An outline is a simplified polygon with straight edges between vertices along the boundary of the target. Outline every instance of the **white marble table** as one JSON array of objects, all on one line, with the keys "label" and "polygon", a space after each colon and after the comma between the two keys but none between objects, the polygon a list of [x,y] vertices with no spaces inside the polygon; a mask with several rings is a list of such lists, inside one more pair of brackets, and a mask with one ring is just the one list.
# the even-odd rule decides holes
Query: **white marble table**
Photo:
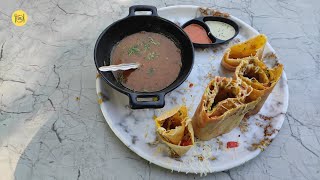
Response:
[{"label": "white marble table", "polygon": [[[64,179],[68,180],[75,179],[195,179],[200,175],[175,173],[149,163],[130,151],[112,132],[105,121],[100,111],[95,90],[95,69],[93,61],[93,49],[97,37],[106,26],[126,14],[130,5],[137,4],[147,4],[143,1],[117,0],[15,0],[0,0],[0,179]],[[181,4],[190,4],[218,8],[240,18],[261,32],[266,34],[285,66],[289,84],[290,102],[284,125],[276,138],[270,146],[256,158],[241,166],[224,172],[206,175],[204,179],[320,179],[320,82],[319,78],[320,72],[320,2],[316,0],[298,0],[294,1],[284,0],[232,0],[228,1],[214,0],[197,1],[193,0],[162,0],[148,3],[159,7]],[[28,23],[22,27],[15,27],[11,21],[11,13],[18,9],[22,9],[28,13],[29,17]]]}]

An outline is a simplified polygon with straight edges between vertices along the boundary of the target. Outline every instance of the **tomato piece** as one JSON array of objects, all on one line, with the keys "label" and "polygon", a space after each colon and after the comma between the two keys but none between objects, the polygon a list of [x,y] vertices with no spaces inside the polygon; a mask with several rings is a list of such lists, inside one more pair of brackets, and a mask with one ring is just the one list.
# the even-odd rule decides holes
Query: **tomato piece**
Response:
[{"label": "tomato piece", "polygon": [[180,145],[183,146],[184,146],[192,145],[192,143],[191,139],[187,139],[189,140],[182,140]]},{"label": "tomato piece", "polygon": [[228,142],[227,143],[227,148],[235,148],[239,146],[239,143],[234,141],[230,141]]}]

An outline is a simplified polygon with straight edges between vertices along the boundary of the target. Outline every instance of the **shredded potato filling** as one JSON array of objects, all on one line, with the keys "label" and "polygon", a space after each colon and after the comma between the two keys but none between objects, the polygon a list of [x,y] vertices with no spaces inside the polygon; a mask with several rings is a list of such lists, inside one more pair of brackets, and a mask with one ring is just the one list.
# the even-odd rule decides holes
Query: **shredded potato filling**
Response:
[{"label": "shredded potato filling", "polygon": [[175,127],[180,126],[182,125],[181,120],[183,120],[187,117],[186,113],[184,109],[180,110],[177,110],[179,111],[172,116],[167,118],[166,118],[162,124],[161,123],[161,127],[165,128],[166,130],[175,129]]},{"label": "shredded potato filling", "polygon": [[178,119],[173,118],[175,117],[171,117],[167,119],[166,119],[163,124],[162,127],[166,129],[166,130],[175,129],[175,127],[180,126],[182,125],[180,120]]},{"label": "shredded potato filling", "polygon": [[223,77],[216,76],[210,83],[202,96],[202,100],[199,105],[193,117],[192,123],[194,128],[195,136],[202,140],[208,140],[212,138],[231,131],[234,128],[238,126],[240,122],[247,112],[253,109],[260,99],[252,99],[250,95],[252,92],[252,88],[244,83],[241,79],[235,79]]},{"label": "shredded potato filling", "polygon": [[157,132],[158,136],[161,140],[164,143],[170,148],[172,156],[181,156],[187,152],[194,144],[194,133],[190,118],[188,117],[187,106],[181,106],[172,109],[155,118],[156,128],[157,126]]},{"label": "shredded potato filling", "polygon": [[245,61],[241,64],[243,64],[240,68],[240,70],[238,76],[242,79],[248,84],[252,86],[253,88],[258,89],[263,89],[266,87],[264,86],[269,86],[272,81],[268,76],[270,76],[269,72],[266,66],[260,61],[253,58],[254,59],[252,59],[248,61]]},{"label": "shredded potato filling", "polygon": [[185,146],[192,145],[192,141],[189,131],[186,129],[184,133],[184,135],[180,143],[181,146]]},{"label": "shredded potato filling", "polygon": [[242,61],[235,71],[235,77],[238,81],[242,81],[253,89],[249,97],[245,98],[245,101],[249,101],[261,98],[260,102],[256,106],[255,108],[248,113],[248,115],[252,115],[258,113],[261,108],[274,87],[279,80],[281,76],[283,68],[283,64],[276,63],[274,67],[270,68],[262,61],[255,57],[248,58],[250,59]]},{"label": "shredded potato filling", "polygon": [[236,96],[235,92],[235,88],[219,88],[218,92],[214,101],[213,106],[214,106],[220,102],[229,98],[235,98]]},{"label": "shredded potato filling", "polygon": [[[220,82],[217,78],[217,81],[211,83],[208,87],[206,91],[207,99],[205,106],[206,106],[206,112],[207,112],[209,116],[217,116],[221,115],[226,111],[231,108],[235,108],[234,107],[233,101],[228,100],[231,99],[236,98],[236,97],[239,92],[235,86],[233,85],[236,83],[230,80],[224,79]],[[216,105],[221,104],[221,107]],[[212,84],[215,83],[217,84]]]},{"label": "shredded potato filling", "polygon": [[252,81],[256,81],[255,80],[261,83],[266,83],[269,81],[265,78],[264,74],[265,76],[264,72],[263,74],[261,69],[258,69],[257,71],[252,68],[247,68],[244,73],[244,77],[246,77],[252,80]]},{"label": "shredded potato filling", "polygon": [[219,107],[218,105],[215,110],[215,111],[212,112],[209,116],[209,117],[220,116],[224,114],[224,113],[230,109],[235,108],[237,105],[232,101],[234,100],[229,99],[231,100],[228,100],[224,102],[221,103]]}]

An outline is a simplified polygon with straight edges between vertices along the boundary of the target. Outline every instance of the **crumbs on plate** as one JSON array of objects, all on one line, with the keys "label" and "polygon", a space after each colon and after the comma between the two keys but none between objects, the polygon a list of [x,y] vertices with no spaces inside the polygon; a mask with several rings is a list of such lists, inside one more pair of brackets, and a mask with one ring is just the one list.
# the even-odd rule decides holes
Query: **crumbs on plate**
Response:
[{"label": "crumbs on plate", "polygon": [[219,11],[215,9],[211,8],[200,7],[198,10],[199,10],[202,16],[206,16],[210,15],[215,16],[223,17],[227,18],[230,17],[230,14]]}]

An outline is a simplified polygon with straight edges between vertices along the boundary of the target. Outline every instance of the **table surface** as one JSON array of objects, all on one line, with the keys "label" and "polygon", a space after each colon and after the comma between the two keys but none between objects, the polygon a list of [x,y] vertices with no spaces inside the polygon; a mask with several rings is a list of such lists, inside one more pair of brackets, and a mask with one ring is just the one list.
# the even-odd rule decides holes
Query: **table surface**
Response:
[{"label": "table surface", "polygon": [[[135,0],[16,0],[1,0],[0,5],[0,179],[64,179],[68,180],[75,179],[196,179],[199,175],[172,172],[152,164],[141,158],[127,148],[111,131],[100,112],[95,89],[95,80],[96,72],[93,61],[93,49],[97,37],[106,26],[126,14],[130,5],[145,4],[147,2]],[[147,3],[160,7],[182,4],[197,5],[216,8],[236,16],[268,36],[269,40],[284,64],[288,79],[290,96],[288,112],[284,123],[278,135],[271,145],[256,158],[236,168],[226,171],[207,175],[202,179],[319,179],[320,173],[320,82],[319,77],[320,69],[320,1],[316,0],[234,0],[230,1],[212,0],[197,1],[193,0],[160,0]],[[15,27],[11,21],[11,14],[18,9],[23,9],[29,16],[27,24],[22,27]]]}]

